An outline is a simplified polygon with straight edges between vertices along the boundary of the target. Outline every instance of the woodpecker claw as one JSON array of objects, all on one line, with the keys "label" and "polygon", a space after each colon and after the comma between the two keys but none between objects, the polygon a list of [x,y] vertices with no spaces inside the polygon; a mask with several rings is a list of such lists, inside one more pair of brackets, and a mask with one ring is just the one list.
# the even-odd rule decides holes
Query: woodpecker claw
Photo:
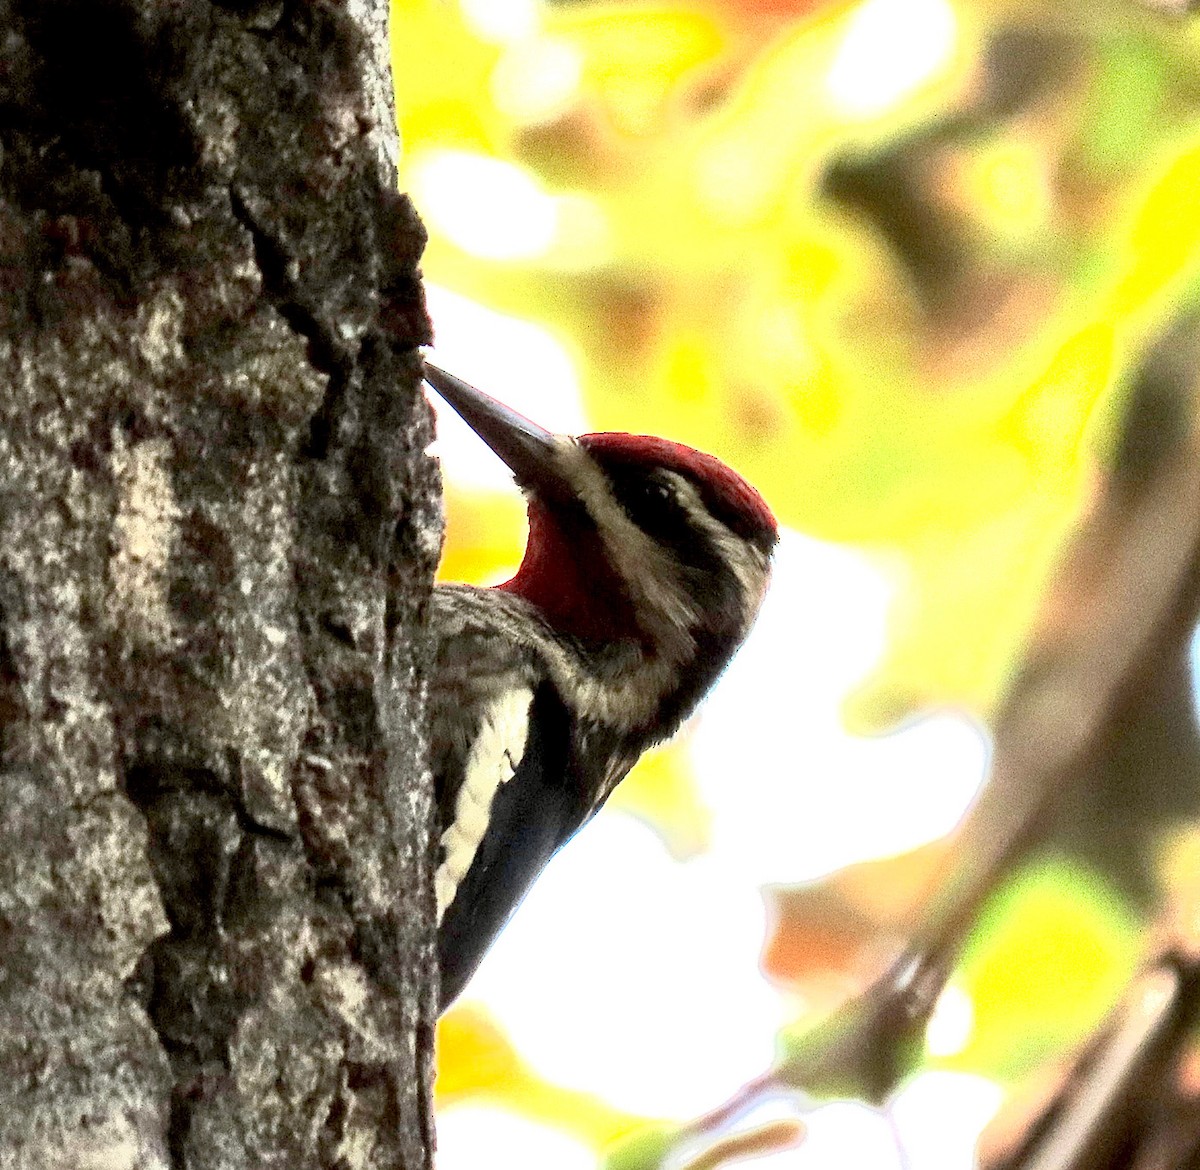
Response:
[{"label": "woodpecker claw", "polygon": [[427,361],[424,367],[424,379],[464,420],[510,469],[521,486],[549,498],[571,499],[573,487],[558,468],[557,454],[560,441],[558,437],[482,391]]}]

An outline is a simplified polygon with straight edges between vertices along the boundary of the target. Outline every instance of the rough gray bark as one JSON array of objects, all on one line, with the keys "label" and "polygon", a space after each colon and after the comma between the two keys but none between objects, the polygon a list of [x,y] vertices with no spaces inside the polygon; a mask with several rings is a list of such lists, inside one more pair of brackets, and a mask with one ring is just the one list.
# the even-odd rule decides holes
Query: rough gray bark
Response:
[{"label": "rough gray bark", "polygon": [[396,188],[384,0],[0,0],[0,1167],[421,1167],[430,1164],[429,1078],[434,1017],[429,785],[423,727],[421,611],[431,585],[441,526],[415,347],[428,339],[417,270],[423,231]]}]

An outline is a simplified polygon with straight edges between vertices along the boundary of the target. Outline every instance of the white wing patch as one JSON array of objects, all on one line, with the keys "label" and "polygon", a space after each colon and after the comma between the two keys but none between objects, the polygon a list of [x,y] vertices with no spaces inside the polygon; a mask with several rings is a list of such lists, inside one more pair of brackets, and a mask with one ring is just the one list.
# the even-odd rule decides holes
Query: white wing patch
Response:
[{"label": "white wing patch", "polygon": [[445,857],[434,877],[439,922],[454,899],[459,885],[469,870],[489,823],[492,803],[497,791],[512,777],[525,752],[533,691],[526,687],[518,687],[504,693],[487,708],[466,762],[464,781],[457,795],[453,821],[440,838]]}]

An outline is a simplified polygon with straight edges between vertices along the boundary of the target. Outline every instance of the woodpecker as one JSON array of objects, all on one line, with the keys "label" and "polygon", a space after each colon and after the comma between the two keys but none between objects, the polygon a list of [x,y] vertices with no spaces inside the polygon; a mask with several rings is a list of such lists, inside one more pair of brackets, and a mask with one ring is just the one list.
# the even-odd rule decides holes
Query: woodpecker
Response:
[{"label": "woodpecker", "polygon": [[720,675],[756,619],[767,585],[778,529],[759,492],[715,457],[659,437],[601,432],[573,437],[551,433],[456,377],[426,362],[424,378],[508,466],[527,499],[529,532],[523,559],[513,579],[492,588],[440,584],[434,591],[430,616],[438,650],[430,690],[431,738],[439,833],[436,887],[442,1011],[456,998],[505,923],[554,853],[596,812],[646,749],[670,737]]}]

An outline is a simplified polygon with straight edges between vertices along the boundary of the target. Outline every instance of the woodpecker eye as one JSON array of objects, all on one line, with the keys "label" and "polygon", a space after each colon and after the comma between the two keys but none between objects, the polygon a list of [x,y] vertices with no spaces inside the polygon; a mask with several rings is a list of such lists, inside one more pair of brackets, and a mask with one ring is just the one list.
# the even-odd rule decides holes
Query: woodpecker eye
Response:
[{"label": "woodpecker eye", "polygon": [[667,483],[657,479],[650,479],[642,482],[642,497],[649,502],[660,504],[674,503],[676,499],[675,489]]},{"label": "woodpecker eye", "polygon": [[663,534],[673,531],[679,524],[680,504],[676,486],[666,477],[654,471],[616,468],[609,472],[614,495],[627,515],[635,524],[659,538]]},{"label": "woodpecker eye", "polygon": [[616,493],[627,513],[642,527],[655,528],[661,524],[671,525],[676,521],[679,510],[679,498],[677,488],[670,482],[655,475],[636,477],[618,489]]}]

